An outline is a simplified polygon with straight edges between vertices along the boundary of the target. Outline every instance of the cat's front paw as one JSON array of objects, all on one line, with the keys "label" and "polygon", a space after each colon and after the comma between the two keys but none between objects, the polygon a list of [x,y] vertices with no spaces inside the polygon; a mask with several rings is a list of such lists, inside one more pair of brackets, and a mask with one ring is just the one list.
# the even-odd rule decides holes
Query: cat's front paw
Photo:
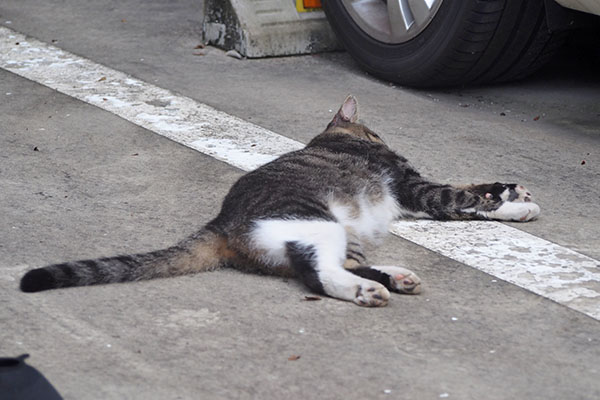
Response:
[{"label": "cat's front paw", "polygon": [[371,282],[359,285],[357,289],[354,301],[357,305],[368,307],[379,307],[386,306],[390,297],[389,291],[382,285],[376,282]]},{"label": "cat's front paw", "polygon": [[541,212],[540,208],[537,204],[529,202],[525,203],[504,202],[498,209],[483,213],[486,218],[499,220],[521,222],[526,222],[535,219]]},{"label": "cat's front paw", "polygon": [[499,201],[512,202],[533,202],[533,197],[528,189],[522,185],[514,184],[505,184],[497,182],[490,186],[484,195],[485,198]]},{"label": "cat's front paw", "polygon": [[390,276],[390,289],[395,292],[405,294],[419,294],[421,291],[421,280],[415,273],[408,269],[396,266],[372,266],[371,269],[376,269]]},{"label": "cat's front paw", "polygon": [[510,200],[510,201],[517,202],[533,202],[533,197],[528,189],[522,185],[516,185],[516,183],[514,189],[512,189],[517,196],[514,200]]}]

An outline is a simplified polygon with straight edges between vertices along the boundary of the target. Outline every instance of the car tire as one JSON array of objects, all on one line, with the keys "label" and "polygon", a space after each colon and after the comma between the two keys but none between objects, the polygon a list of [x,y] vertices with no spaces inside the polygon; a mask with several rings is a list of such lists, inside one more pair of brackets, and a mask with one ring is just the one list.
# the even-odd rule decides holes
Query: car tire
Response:
[{"label": "car tire", "polygon": [[547,25],[544,0],[500,0],[482,1],[468,0],[460,1],[444,0],[427,26],[409,40],[399,43],[387,43],[376,39],[362,29],[347,10],[343,0],[323,0],[323,7],[329,22],[340,41],[353,58],[367,71],[376,76],[408,86],[421,87],[452,86],[511,81],[526,77],[545,65],[566,40],[566,32],[550,32]]}]

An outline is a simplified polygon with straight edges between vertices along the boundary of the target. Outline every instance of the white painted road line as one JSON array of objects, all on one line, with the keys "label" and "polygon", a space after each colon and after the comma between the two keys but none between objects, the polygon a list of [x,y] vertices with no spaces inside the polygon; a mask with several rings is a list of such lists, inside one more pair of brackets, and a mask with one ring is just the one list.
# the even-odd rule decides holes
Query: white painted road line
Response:
[{"label": "white painted road line", "polygon": [[392,225],[390,232],[445,256],[473,267],[574,309],[600,320],[600,262],[579,253],[500,223],[485,221],[452,221],[448,222],[419,220],[420,221],[402,221]]},{"label": "white painted road line", "polygon": [[0,67],[65,94],[101,108],[117,115],[135,124],[244,170],[248,171],[272,160],[283,153],[302,148],[303,144],[227,114],[187,97],[177,95],[170,91],[138,80],[126,74],[93,62],[37,40],[29,38],[5,27],[0,27]]},{"label": "white painted road line", "polygon": [[[301,148],[303,144],[227,114],[191,99],[136,79],[125,74],[0,26],[0,67],[65,94],[99,107],[147,129],[246,171],[252,170],[286,152]],[[392,225],[391,232],[443,255],[522,287],[600,320],[600,262],[568,249],[502,224],[494,222],[442,222],[441,221],[400,221]]]}]

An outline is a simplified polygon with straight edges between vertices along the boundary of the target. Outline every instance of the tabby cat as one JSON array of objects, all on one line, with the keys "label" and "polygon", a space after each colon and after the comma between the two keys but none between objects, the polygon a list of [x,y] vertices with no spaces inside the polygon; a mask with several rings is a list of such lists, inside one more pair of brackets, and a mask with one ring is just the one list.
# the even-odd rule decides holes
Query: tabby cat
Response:
[{"label": "tabby cat", "polygon": [[390,298],[390,292],[416,294],[421,291],[421,281],[415,273],[402,267],[369,265],[360,244],[372,240],[386,232],[391,221],[403,217],[430,218],[442,220],[489,219],[516,221],[528,221],[538,216],[540,209],[524,186],[498,183],[457,187],[429,182],[409,165],[406,159],[392,151],[377,134],[358,122],[356,98],[349,96],[323,132],[317,136],[303,149],[285,154],[273,161],[241,177],[233,186],[224,200],[220,213],[203,228],[172,247],[147,253],[62,263],[28,271],[21,280],[20,289],[27,293],[63,287],[124,282],[180,275],[230,266],[252,271],[298,277],[314,292],[353,302],[362,306],[385,306]]}]

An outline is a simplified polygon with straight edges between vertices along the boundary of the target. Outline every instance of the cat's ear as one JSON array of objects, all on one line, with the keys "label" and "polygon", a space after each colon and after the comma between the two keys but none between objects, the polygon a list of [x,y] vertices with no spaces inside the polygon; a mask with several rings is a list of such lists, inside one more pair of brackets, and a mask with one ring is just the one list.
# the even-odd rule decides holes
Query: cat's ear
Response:
[{"label": "cat's ear", "polygon": [[334,117],[328,126],[334,126],[342,122],[348,122],[353,123],[358,120],[358,106],[357,101],[355,97],[350,94],[345,100],[339,110]]}]

